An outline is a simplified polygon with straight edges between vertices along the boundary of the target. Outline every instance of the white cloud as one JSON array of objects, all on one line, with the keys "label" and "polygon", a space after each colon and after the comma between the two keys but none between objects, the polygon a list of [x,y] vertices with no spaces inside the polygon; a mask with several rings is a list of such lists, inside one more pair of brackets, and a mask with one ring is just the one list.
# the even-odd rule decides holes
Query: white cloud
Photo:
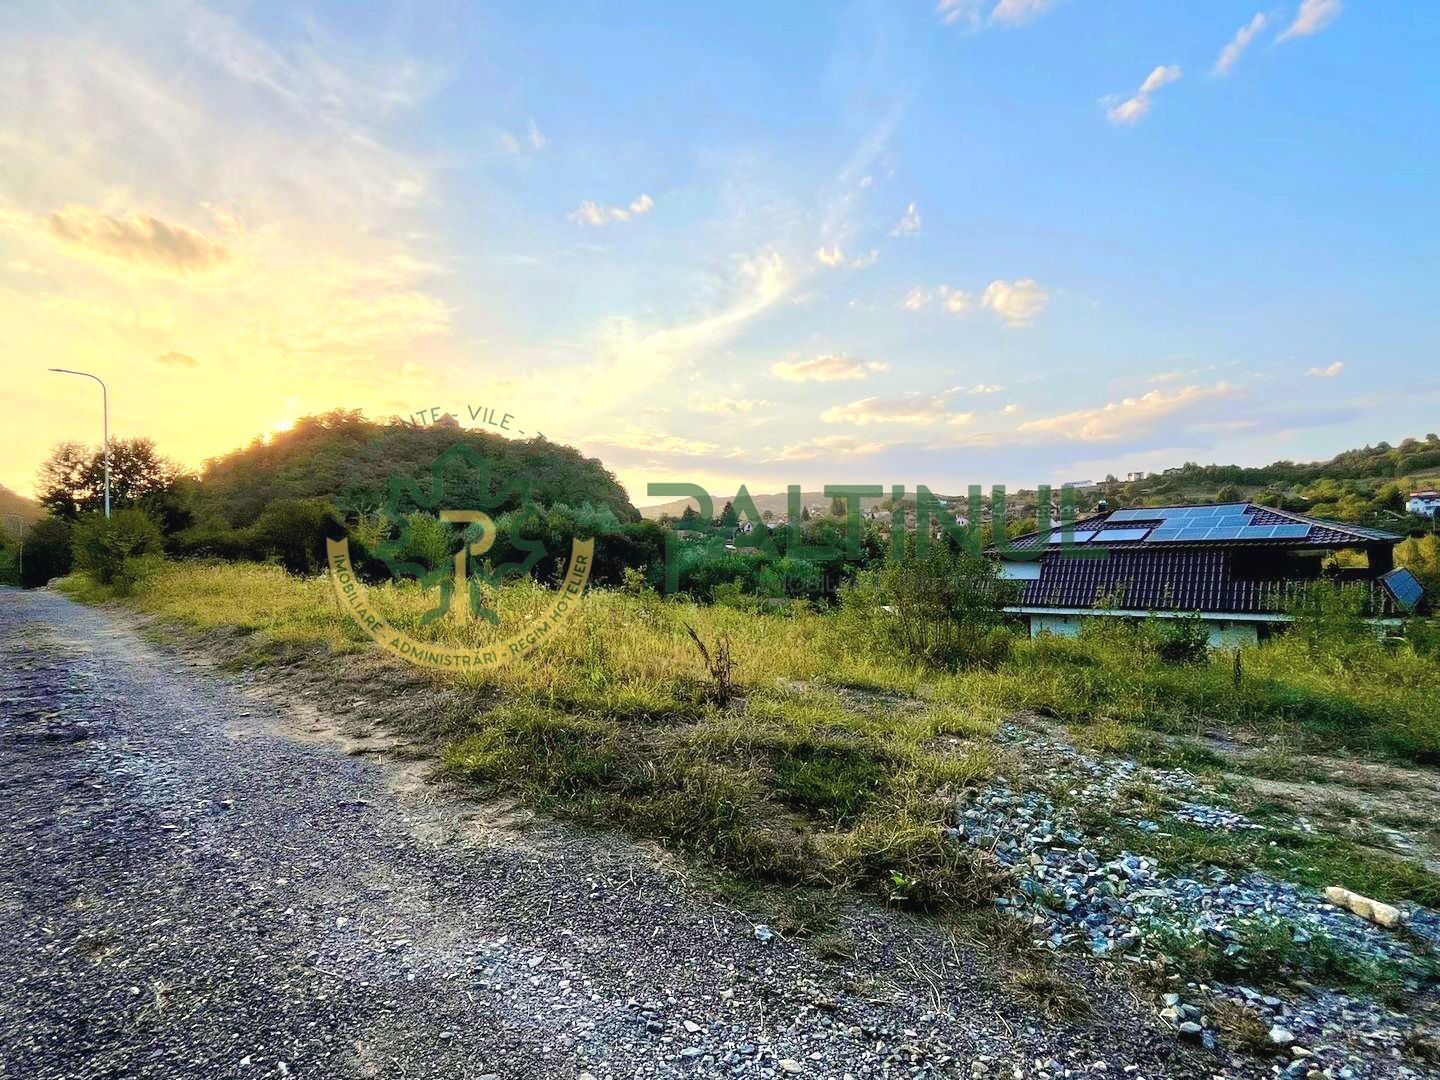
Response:
[{"label": "white cloud", "polygon": [[968,292],[941,285],[937,291],[943,302],[945,309],[952,314],[963,314],[969,311],[972,305],[972,297]]},{"label": "white cloud", "polygon": [[849,264],[851,268],[858,269],[865,269],[872,265],[878,260],[879,252],[877,249],[871,249],[866,253],[856,257],[851,260]]},{"label": "white cloud", "polygon": [[915,235],[920,231],[922,221],[916,202],[910,202],[900,220],[890,232],[890,236]]},{"label": "white cloud", "polygon": [[[164,222],[150,215],[132,212],[123,217],[110,216],[85,206],[71,205],[37,219],[33,223],[44,235],[73,254],[129,268],[172,277],[184,277],[213,270],[229,261],[231,255],[222,244],[187,226]],[[23,227],[26,223],[22,215],[8,217],[9,222]]]},{"label": "white cloud", "polygon": [[933,301],[938,299],[947,311],[953,314],[964,314],[970,310],[973,304],[973,296],[968,292],[945,285],[939,285],[934,290],[921,286],[913,287],[900,302],[900,306],[908,310],[917,311],[924,309]]},{"label": "white cloud", "polygon": [[910,290],[902,301],[901,306],[912,311],[919,311],[929,304],[932,298],[930,291],[922,287],[916,286]]},{"label": "white cloud", "polygon": [[790,382],[823,382],[859,380],[868,378],[870,374],[889,371],[889,364],[877,361],[863,361],[841,355],[822,355],[809,359],[794,361],[778,361],[770,367],[771,373],[781,379]]},{"label": "white cloud", "polygon": [[1011,402],[1005,405],[1002,412],[1006,414],[1017,414],[1022,410],[1022,406],[1020,404]]},{"label": "white cloud", "polygon": [[1221,50],[1210,73],[1218,77],[1227,76],[1238,62],[1246,48],[1268,23],[1267,15],[1257,12],[1250,21],[1239,29],[1234,36]]},{"label": "white cloud", "polygon": [[810,460],[828,455],[866,455],[879,452],[898,444],[876,440],[867,440],[851,435],[836,434],[818,437],[805,442],[786,446],[775,456],[774,460],[790,461],[795,460]]},{"label": "white cloud", "polygon": [[1294,20],[1289,27],[1276,38],[1277,42],[1313,35],[1320,32],[1338,17],[1344,7],[1340,0],[1302,0]]},{"label": "white cloud", "polygon": [[1112,124],[1121,125],[1133,125],[1149,113],[1151,96],[1161,88],[1178,80],[1183,73],[1178,65],[1161,65],[1152,70],[1133,97],[1109,106],[1107,116]]},{"label": "white cloud", "polygon": [[526,139],[531,149],[537,151],[544,149],[550,141],[539,129],[535,120],[531,118],[528,123]]},{"label": "white cloud", "polygon": [[655,205],[654,200],[647,194],[642,194],[624,207],[612,206],[602,206],[591,200],[585,200],[568,217],[582,226],[600,227],[612,222],[622,222],[648,213]]},{"label": "white cloud", "polygon": [[1312,367],[1306,372],[1307,376],[1322,378],[1333,378],[1341,374],[1345,366],[1342,361],[1337,361],[1323,368],[1318,367]]},{"label": "white cloud", "polygon": [[1241,393],[1240,389],[1223,381],[1212,387],[1189,386],[1174,391],[1154,390],[1139,397],[1126,398],[1100,407],[1040,418],[1020,424],[1016,430],[1021,435],[1075,439],[1086,442],[1115,440],[1137,437],[1153,431],[1163,424],[1172,429],[1183,414],[1205,409],[1215,402],[1232,398]]},{"label": "white cloud", "polygon": [[836,245],[828,248],[822,245],[816,252],[816,258],[823,264],[830,267],[835,267],[844,263],[845,257],[840,247]]},{"label": "white cloud", "polygon": [[993,311],[1008,327],[1019,328],[1028,325],[1048,304],[1049,294],[1033,279],[1026,278],[1010,282],[995,280],[988,285],[981,299],[982,304]]},{"label": "white cloud", "polygon": [[935,9],[935,13],[944,25],[953,25],[962,22],[973,27],[979,27],[985,0],[939,0]]},{"label": "white cloud", "polygon": [[976,384],[963,392],[972,395],[987,395],[997,393],[1002,391],[1006,388],[1000,385],[992,384]]},{"label": "white cloud", "polygon": [[619,434],[614,432],[592,436],[582,441],[599,445],[658,454],[677,455],[713,455],[721,449],[718,444],[702,440],[660,432],[646,430],[632,426]]},{"label": "white cloud", "polygon": [[990,13],[991,22],[1005,26],[1018,26],[1034,21],[1053,5],[1054,0],[999,0]]},{"label": "white cloud", "polygon": [[747,413],[770,404],[768,401],[760,399],[742,399],[720,398],[710,401],[703,402],[694,406],[694,411],[711,414],[732,416]]},{"label": "white cloud", "polygon": [[926,395],[915,391],[889,398],[869,397],[831,408],[822,413],[820,419],[827,423],[850,423],[858,425],[887,423],[934,424],[951,418],[947,395]]},{"label": "white cloud", "polygon": [[988,18],[991,24],[1006,27],[1020,26],[1033,21],[1053,6],[1055,0],[998,0],[991,6],[990,0],[939,0],[934,12],[944,25],[964,24],[972,29],[978,29],[985,20],[986,8],[990,7]]}]

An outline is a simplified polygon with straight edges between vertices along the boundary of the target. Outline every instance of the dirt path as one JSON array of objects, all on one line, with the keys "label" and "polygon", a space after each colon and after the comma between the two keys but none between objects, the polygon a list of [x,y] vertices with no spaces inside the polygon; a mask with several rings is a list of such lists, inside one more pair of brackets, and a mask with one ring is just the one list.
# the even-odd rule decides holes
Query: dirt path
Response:
[{"label": "dirt path", "polygon": [[1035,1075],[1047,1063],[1113,1077],[1216,1075],[1224,1060],[1183,1049],[1145,1007],[1104,983],[1089,984],[1101,1017],[1088,1025],[1050,1025],[1003,990],[1004,973],[984,951],[956,947],[939,929],[872,911],[850,916],[857,958],[836,966],[793,941],[759,941],[750,920],[720,905],[640,847],[551,825],[491,828],[481,808],[416,779],[419,772],[376,755],[354,756],[325,739],[297,738],[316,717],[265,702],[242,677],[199,671],[173,651],[144,641],[122,620],[51,594],[0,591],[0,1076],[10,1080],[107,1077],[585,1077],[709,1075],[908,1076]]}]

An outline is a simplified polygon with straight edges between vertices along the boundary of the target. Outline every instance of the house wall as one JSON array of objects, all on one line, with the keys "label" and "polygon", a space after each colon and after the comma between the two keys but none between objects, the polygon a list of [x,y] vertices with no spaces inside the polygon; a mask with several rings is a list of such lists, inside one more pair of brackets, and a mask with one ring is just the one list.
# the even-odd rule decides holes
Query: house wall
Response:
[{"label": "house wall", "polygon": [[[1247,621],[1210,619],[1205,620],[1209,635],[1209,646],[1219,648],[1233,648],[1240,645],[1253,645],[1258,643],[1258,623]],[[1032,614],[1028,616],[1030,635],[1033,639],[1043,633],[1050,633],[1059,636],[1073,636],[1079,633],[1085,617],[1097,617],[1103,613],[1097,612],[1091,616],[1051,614]]]}]

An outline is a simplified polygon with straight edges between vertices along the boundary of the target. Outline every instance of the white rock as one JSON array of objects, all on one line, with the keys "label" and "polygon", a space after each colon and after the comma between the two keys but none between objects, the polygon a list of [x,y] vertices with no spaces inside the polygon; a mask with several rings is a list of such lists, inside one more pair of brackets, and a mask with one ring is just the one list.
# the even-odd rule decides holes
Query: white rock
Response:
[{"label": "white rock", "polygon": [[1324,893],[1325,899],[1334,905],[1344,908],[1373,923],[1389,929],[1395,929],[1404,923],[1404,914],[1391,905],[1368,898],[1338,886],[1327,887]]}]

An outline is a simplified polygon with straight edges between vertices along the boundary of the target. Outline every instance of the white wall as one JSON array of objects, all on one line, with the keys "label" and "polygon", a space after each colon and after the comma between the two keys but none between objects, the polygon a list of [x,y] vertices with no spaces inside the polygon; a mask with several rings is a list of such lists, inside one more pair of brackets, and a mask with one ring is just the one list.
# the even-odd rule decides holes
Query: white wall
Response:
[{"label": "white wall", "polygon": [[[1206,624],[1209,631],[1209,646],[1219,648],[1233,648],[1239,645],[1255,645],[1258,641],[1257,623],[1243,621],[1206,619]],[[1050,633],[1059,636],[1074,636],[1080,632],[1084,616],[1071,615],[1030,614],[1028,618],[1031,638],[1043,633]]]}]

